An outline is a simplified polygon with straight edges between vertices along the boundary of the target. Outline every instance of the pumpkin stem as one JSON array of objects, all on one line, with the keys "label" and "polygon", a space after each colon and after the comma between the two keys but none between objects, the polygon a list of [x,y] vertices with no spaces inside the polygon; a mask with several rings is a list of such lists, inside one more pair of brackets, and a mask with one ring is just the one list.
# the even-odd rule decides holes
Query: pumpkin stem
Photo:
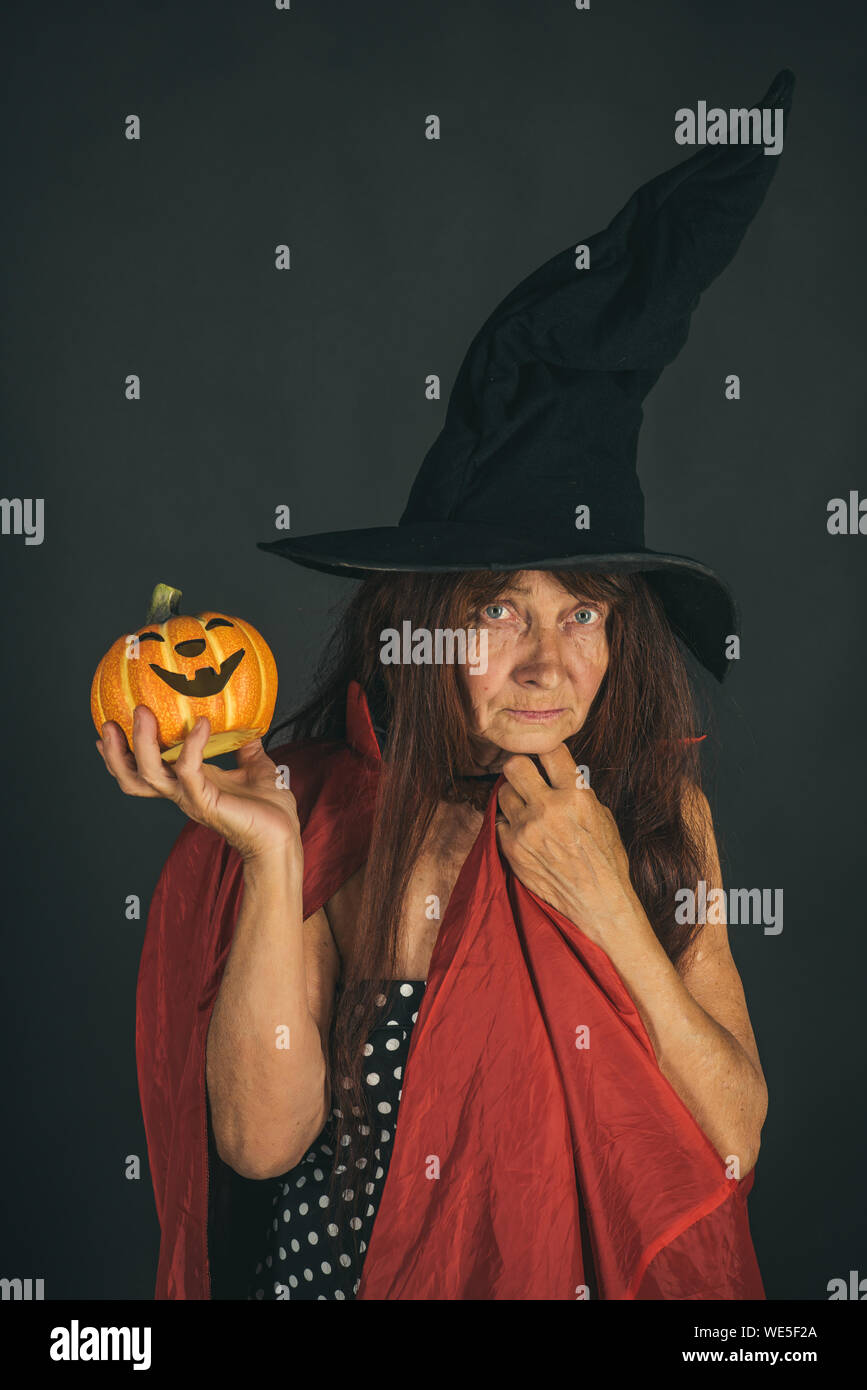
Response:
[{"label": "pumpkin stem", "polygon": [[154,588],[150,601],[145,623],[164,623],[171,617],[178,615],[182,591],[173,587],[160,583]]}]

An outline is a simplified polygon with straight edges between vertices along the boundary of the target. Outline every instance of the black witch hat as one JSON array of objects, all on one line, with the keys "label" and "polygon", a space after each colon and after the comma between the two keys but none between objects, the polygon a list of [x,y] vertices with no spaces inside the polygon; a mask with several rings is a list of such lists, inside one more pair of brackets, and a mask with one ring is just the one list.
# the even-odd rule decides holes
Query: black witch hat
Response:
[{"label": "black witch hat", "polygon": [[[705,145],[695,155],[640,187],[606,229],[555,255],[508,294],[473,338],[452,389],[443,428],[425,457],[397,526],[345,530],[258,543],[261,548],[314,569],[357,578],[374,571],[445,571],[551,569],[646,572],[676,633],[720,681],[728,671],[725,637],[738,631],[737,607],[725,584],[708,568],[691,557],[653,552],[644,543],[644,500],[635,467],[643,399],[684,345],[699,296],[732,259],[774,176],[779,156],[767,155],[762,144]],[[783,110],[784,129],[792,99],[793,73],[782,70],[758,106]]]}]

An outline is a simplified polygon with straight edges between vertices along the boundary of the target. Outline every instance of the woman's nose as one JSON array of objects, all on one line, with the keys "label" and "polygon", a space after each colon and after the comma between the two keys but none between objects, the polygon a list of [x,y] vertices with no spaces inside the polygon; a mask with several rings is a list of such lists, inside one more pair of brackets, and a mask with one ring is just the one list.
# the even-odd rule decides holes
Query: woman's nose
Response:
[{"label": "woman's nose", "polygon": [[515,673],[516,680],[530,681],[543,687],[553,689],[562,681],[564,668],[561,649],[561,637],[558,630],[539,630],[533,637]]}]

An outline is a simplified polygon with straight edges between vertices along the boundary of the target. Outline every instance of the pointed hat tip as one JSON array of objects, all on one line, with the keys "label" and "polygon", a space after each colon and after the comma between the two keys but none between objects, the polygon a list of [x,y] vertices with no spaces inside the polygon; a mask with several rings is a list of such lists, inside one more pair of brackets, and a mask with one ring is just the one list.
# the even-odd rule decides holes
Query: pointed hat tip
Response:
[{"label": "pointed hat tip", "polygon": [[759,105],[763,107],[782,107],[786,112],[790,109],[796,77],[790,68],[783,68],[775,76]]}]

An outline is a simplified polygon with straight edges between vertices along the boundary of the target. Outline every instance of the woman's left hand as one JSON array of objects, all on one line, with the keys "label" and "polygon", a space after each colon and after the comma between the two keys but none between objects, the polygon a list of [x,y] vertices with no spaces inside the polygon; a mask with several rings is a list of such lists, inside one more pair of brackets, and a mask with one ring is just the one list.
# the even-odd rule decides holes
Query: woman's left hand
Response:
[{"label": "woman's left hand", "polygon": [[515,874],[524,885],[578,926],[593,941],[604,949],[625,933],[654,933],[630,880],[628,858],[612,813],[585,784],[564,743],[549,753],[538,755],[552,785],[548,785],[529,756],[513,755],[501,768],[507,780],[497,795],[504,820],[497,819],[498,843]]}]

